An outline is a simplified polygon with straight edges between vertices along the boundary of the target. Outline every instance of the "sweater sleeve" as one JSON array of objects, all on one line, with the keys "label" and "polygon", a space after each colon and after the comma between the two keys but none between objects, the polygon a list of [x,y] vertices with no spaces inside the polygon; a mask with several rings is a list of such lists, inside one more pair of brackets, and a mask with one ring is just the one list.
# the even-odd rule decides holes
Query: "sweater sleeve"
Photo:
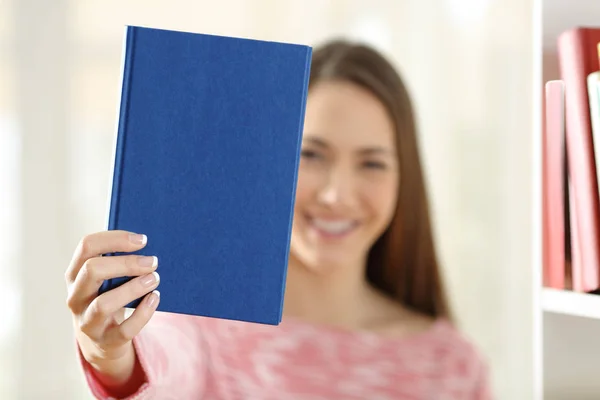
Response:
[{"label": "sweater sleeve", "polygon": [[[201,333],[201,318],[191,316],[157,312],[146,326],[133,340],[138,362],[133,377],[130,382],[137,387],[128,386],[119,391],[131,393],[125,397],[120,397],[125,400],[158,399],[164,400],[175,399],[202,398],[206,384],[206,352]],[[94,397],[100,400],[113,400],[119,398],[116,394],[109,391],[96,376],[93,368],[82,356],[78,348],[78,356],[88,385]]]}]

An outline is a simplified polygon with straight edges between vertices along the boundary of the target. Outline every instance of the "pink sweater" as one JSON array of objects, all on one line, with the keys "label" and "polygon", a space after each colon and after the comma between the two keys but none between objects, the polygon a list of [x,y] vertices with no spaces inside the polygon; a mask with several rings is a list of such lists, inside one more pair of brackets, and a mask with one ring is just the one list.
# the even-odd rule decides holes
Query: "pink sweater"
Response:
[{"label": "pink sweater", "polygon": [[[286,320],[278,327],[157,312],[151,321],[134,340],[144,382],[140,387],[131,388],[129,399],[186,400],[200,399],[219,400],[249,399],[254,400],[396,399],[417,400],[487,400],[492,398],[487,380],[487,370],[477,352],[448,322],[441,320],[425,333],[405,339],[385,338],[372,333],[356,332]],[[96,398],[105,400],[114,398],[96,379],[90,366],[80,357],[87,381]]]}]

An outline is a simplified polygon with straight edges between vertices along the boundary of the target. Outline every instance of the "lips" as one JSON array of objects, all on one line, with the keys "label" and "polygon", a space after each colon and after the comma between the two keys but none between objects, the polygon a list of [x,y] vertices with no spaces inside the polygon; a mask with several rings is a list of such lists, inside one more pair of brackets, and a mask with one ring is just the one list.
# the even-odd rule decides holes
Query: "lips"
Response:
[{"label": "lips", "polygon": [[358,225],[358,221],[349,219],[331,219],[313,218],[309,218],[309,222],[312,227],[322,235],[329,237],[341,237],[346,235],[352,232]]}]

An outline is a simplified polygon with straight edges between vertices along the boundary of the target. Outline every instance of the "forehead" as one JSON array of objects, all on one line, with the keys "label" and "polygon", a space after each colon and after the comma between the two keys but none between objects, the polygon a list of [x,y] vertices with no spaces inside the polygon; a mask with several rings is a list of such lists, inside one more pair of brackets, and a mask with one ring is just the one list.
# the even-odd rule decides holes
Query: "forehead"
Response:
[{"label": "forehead", "polygon": [[373,94],[359,86],[349,82],[327,81],[316,84],[309,90],[304,128],[305,137],[316,136],[334,145],[341,147],[368,146],[391,147],[395,146],[395,134],[393,124],[383,104]]}]

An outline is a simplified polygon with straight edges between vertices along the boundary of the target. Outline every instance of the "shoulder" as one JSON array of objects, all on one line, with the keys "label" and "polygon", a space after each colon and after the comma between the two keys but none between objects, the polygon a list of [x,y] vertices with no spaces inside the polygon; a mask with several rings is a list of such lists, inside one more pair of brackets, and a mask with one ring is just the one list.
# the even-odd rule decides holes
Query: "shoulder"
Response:
[{"label": "shoulder", "polygon": [[399,318],[396,324],[391,324],[391,328],[387,333],[397,337],[400,343],[420,344],[422,349],[426,352],[430,352],[436,363],[440,362],[452,371],[460,371],[476,373],[486,368],[486,361],[474,341],[458,328],[455,323],[445,318],[435,318],[409,310],[405,310],[404,318]]},{"label": "shoulder", "polygon": [[[440,371],[447,379],[458,380],[469,382],[472,386],[474,391],[485,393],[489,392],[489,370],[488,361],[473,340],[460,330],[452,323],[446,320],[440,320],[435,323],[428,338],[433,355],[439,364]],[[488,398],[483,395],[482,398]]]},{"label": "shoulder", "polygon": [[433,321],[430,331],[430,337],[433,343],[442,350],[450,352],[454,351],[474,356],[479,353],[473,340],[457,327],[455,323],[446,319],[441,318]]},{"label": "shoulder", "polygon": [[462,331],[456,327],[454,323],[444,319],[440,319],[435,322],[431,329],[429,337],[432,347],[440,357],[458,362],[469,363],[475,365],[483,366],[485,362],[484,358],[474,341]]},{"label": "shoulder", "polygon": [[462,331],[450,320],[443,318],[434,318],[417,313],[411,313],[402,319],[397,319],[395,323],[390,323],[382,336],[379,357],[397,364],[398,368],[408,368],[419,373],[423,379],[429,380],[442,390],[458,390],[470,398],[480,400],[487,400],[492,398],[490,388],[488,362],[479,349],[475,341]]},{"label": "shoulder", "polygon": [[428,353],[438,363],[442,363],[446,365],[460,364],[471,365],[475,368],[479,368],[485,365],[485,360],[474,341],[457,328],[455,324],[444,318],[433,318],[426,316],[412,317],[409,323],[391,325],[384,333],[392,344],[402,347],[418,347],[420,352]]}]

